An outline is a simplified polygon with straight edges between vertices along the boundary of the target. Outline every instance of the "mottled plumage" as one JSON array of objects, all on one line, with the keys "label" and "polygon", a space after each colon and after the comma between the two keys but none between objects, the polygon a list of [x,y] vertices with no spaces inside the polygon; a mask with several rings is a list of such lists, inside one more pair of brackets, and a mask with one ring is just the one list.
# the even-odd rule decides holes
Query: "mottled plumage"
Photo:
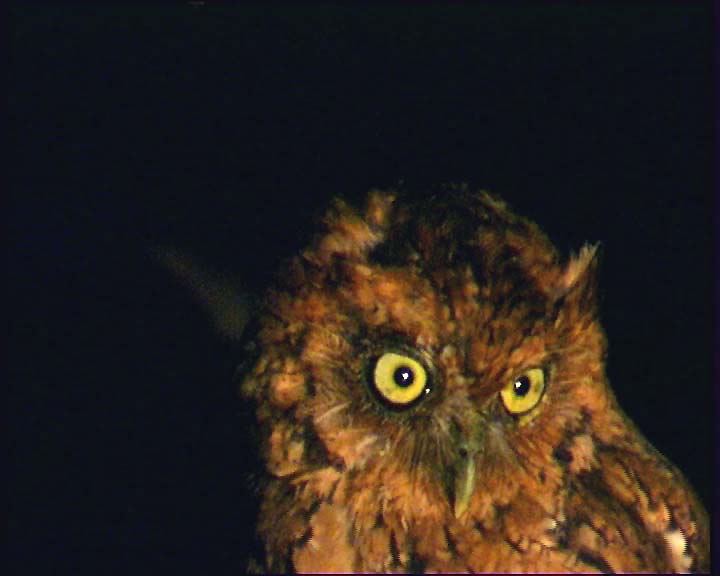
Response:
[{"label": "mottled plumage", "polygon": [[337,200],[324,219],[324,229],[283,273],[281,286],[269,292],[257,335],[258,359],[245,375],[242,393],[255,400],[264,442],[261,450],[269,474],[257,526],[266,551],[265,568],[277,572],[486,571],[700,571],[709,569],[708,519],[704,509],[679,471],[651,446],[619,408],[605,376],[606,339],[598,319],[595,294],[596,249],[590,246],[564,261],[537,225],[512,213],[503,202],[487,194],[449,188],[420,203],[405,204],[392,193],[372,191],[362,211]]}]

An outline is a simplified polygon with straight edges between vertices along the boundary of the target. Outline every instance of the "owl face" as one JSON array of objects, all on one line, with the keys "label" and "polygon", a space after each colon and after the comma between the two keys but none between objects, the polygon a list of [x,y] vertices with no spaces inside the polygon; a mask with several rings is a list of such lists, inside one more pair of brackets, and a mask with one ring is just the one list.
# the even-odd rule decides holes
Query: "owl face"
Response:
[{"label": "owl face", "polygon": [[[575,542],[579,525],[601,535],[597,526],[572,516],[593,491],[601,496],[596,515],[620,514],[625,545],[637,539],[636,564],[645,567],[679,521],[668,500],[652,494],[642,469],[662,464],[668,486],[677,485],[677,474],[640,436],[615,403],[604,373],[605,339],[597,318],[594,292],[596,249],[589,246],[565,263],[536,225],[512,213],[502,202],[488,195],[451,190],[419,205],[404,205],[391,193],[372,192],[362,213],[338,202],[325,218],[326,231],[287,268],[282,287],[270,293],[259,333],[261,356],[243,384],[244,393],[256,399],[258,420],[265,431],[264,453],[270,478],[258,527],[268,552],[268,563],[276,569],[377,571],[393,569],[469,570],[588,570],[634,566]],[[697,514],[686,504],[687,525],[676,548],[664,552],[662,567],[687,567],[690,542],[698,539]],[[657,544],[648,545],[646,521],[621,515],[623,500],[635,502],[641,493],[658,511]],[[608,487],[613,478],[627,487],[624,496]],[[680,479],[684,501],[693,499]]]}]

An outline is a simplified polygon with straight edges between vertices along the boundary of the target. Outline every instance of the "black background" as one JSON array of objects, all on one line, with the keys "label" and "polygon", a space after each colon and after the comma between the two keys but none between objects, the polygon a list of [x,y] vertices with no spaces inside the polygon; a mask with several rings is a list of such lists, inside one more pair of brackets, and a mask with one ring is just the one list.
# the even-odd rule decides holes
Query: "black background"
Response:
[{"label": "black background", "polygon": [[10,187],[6,206],[9,322],[10,564],[20,573],[164,572],[203,574],[236,573],[244,567],[257,499],[245,478],[256,466],[244,427],[250,422],[231,378],[239,358],[230,342],[216,334],[192,295],[148,255],[152,245],[171,245],[194,255],[207,266],[239,278],[247,291],[262,290],[285,258],[304,245],[329,198],[338,194],[357,201],[370,188],[403,184],[423,194],[442,182],[465,182],[500,193],[519,212],[537,221],[565,254],[588,241],[601,241],[604,251],[601,273],[602,313],[610,344],[608,372],[621,403],[651,441],[685,471],[706,503],[711,493],[711,244],[713,111],[711,6],[693,3],[540,5],[418,5],[217,7],[199,4],[172,8],[77,6],[14,7],[10,12]]}]

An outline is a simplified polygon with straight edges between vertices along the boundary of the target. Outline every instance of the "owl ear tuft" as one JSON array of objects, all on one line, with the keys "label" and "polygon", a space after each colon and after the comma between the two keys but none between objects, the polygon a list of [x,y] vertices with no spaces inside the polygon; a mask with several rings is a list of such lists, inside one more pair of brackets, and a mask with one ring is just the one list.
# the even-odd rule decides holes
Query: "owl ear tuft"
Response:
[{"label": "owl ear tuft", "polygon": [[565,304],[574,304],[583,312],[594,310],[596,305],[595,291],[600,255],[600,243],[592,245],[587,244],[582,247],[579,254],[571,256],[569,261],[561,272],[555,288],[554,295],[557,302],[561,301]]}]

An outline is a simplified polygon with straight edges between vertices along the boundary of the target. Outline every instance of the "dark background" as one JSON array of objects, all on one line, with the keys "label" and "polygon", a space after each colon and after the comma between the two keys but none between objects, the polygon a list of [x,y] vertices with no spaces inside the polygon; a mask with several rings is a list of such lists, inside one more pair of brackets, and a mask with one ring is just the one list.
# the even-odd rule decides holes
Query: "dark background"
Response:
[{"label": "dark background", "polygon": [[235,573],[244,568],[257,500],[246,477],[256,466],[245,427],[250,422],[231,378],[239,356],[229,341],[216,334],[193,295],[148,255],[152,245],[171,245],[192,254],[209,267],[240,279],[250,292],[264,287],[285,258],[304,245],[329,198],[339,194],[356,201],[370,188],[403,184],[423,194],[442,182],[465,182],[500,193],[521,213],[537,221],[565,254],[590,240],[603,243],[602,312],[610,343],[608,373],[622,405],[654,444],[684,470],[707,504],[711,494],[711,241],[713,120],[711,4],[594,4],[585,5],[451,5],[255,7],[188,5],[173,8],[76,6],[13,7],[10,11],[10,185],[6,205],[9,324],[7,416],[11,481],[9,559],[13,573]]}]

